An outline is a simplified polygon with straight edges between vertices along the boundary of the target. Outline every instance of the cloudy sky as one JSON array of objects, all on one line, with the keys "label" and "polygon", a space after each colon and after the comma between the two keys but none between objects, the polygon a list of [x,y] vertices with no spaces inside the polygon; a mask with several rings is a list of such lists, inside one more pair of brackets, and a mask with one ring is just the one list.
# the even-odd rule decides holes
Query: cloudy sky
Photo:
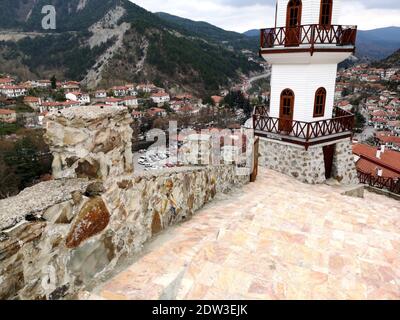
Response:
[{"label": "cloudy sky", "polygon": [[[206,21],[213,24],[228,30],[242,32],[252,29],[258,29],[265,27],[272,26],[274,22],[274,8],[275,0],[131,0],[131,1],[148,10],[153,12],[157,12],[161,11],[198,21]],[[400,0],[342,0],[342,11],[341,24],[357,24],[360,29],[367,30],[381,27],[394,26],[400,26]]]}]

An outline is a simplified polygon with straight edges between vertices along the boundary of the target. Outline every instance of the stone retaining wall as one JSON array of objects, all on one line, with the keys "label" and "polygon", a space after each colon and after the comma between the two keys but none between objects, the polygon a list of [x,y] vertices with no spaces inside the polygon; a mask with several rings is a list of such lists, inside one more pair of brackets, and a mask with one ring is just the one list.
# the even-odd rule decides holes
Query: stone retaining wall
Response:
[{"label": "stone retaining wall", "polygon": [[165,172],[160,174],[128,175],[110,178],[105,182],[81,179],[59,180],[42,183],[26,190],[16,197],[0,201],[1,218],[0,223],[0,299],[60,299],[73,297],[78,290],[83,289],[111,270],[118,264],[140,252],[145,242],[164,229],[187,219],[219,193],[226,192],[248,182],[248,176],[236,176],[234,166],[225,165],[214,167],[203,167]]}]

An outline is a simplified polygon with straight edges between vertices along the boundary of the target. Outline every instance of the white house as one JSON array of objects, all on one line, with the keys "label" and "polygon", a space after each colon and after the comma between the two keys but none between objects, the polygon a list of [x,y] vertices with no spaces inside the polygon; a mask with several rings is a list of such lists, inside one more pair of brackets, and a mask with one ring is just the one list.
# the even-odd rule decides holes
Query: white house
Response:
[{"label": "white house", "polygon": [[105,104],[107,105],[116,106],[120,105],[122,103],[122,99],[121,99],[110,97],[111,98],[106,98],[105,100]]},{"label": "white house", "polygon": [[90,95],[86,93],[76,92],[70,92],[65,95],[66,99],[69,100],[79,102],[80,106],[81,105],[91,104],[89,103],[91,102]]},{"label": "white house", "polygon": [[139,84],[136,88],[139,92],[150,93],[156,90],[156,86],[153,84]]},{"label": "white house", "polygon": [[80,83],[76,81],[68,81],[61,84],[61,88],[65,90],[64,91],[68,93],[69,92],[79,91],[80,89]]},{"label": "white house", "polygon": [[123,86],[116,86],[112,88],[113,93],[115,97],[122,97],[126,96],[127,92],[127,87]]},{"label": "white house", "polygon": [[164,92],[159,92],[157,93],[152,94],[151,98],[153,102],[157,104],[161,104],[168,103],[170,100],[170,95]]},{"label": "white house", "polygon": [[0,109],[0,122],[9,123],[15,123],[16,121],[16,112],[15,110],[5,109]]},{"label": "white house", "polygon": [[143,112],[137,111],[133,111],[132,114],[133,119],[139,120],[140,119],[144,117],[145,115],[145,113]]},{"label": "white house", "polygon": [[139,105],[138,100],[135,96],[128,96],[123,98],[122,99],[122,103],[126,106],[133,107],[137,107]]},{"label": "white house", "polygon": [[0,93],[4,95],[8,98],[16,98],[21,96],[25,96],[27,94],[27,90],[25,86],[15,85],[5,85],[0,87]]},{"label": "white house", "polygon": [[167,112],[162,108],[149,108],[151,109],[147,110],[147,114],[152,117],[156,117],[156,116],[160,117],[164,117],[167,116]]},{"label": "white house", "polygon": [[6,78],[0,78],[0,86],[3,86],[12,85],[16,82],[15,81],[14,79],[9,77],[4,77]]},{"label": "white house", "polygon": [[136,91],[136,86],[133,84],[126,84],[125,88],[126,86],[127,95],[132,96],[137,96],[138,94],[137,89]]},{"label": "white house", "polygon": [[41,88],[50,88],[51,86],[51,81],[49,80],[37,80],[36,83],[36,87]]},{"label": "white house", "polygon": [[42,103],[41,98],[37,97],[27,96],[25,97],[24,98],[24,103],[29,106],[33,109],[35,110],[39,110],[41,103]]},{"label": "white house", "polygon": [[70,100],[63,102],[42,102],[41,106],[40,107],[40,113],[53,112],[57,112],[55,111],[66,109],[66,108],[79,107],[80,105],[80,103],[76,101],[68,101]]},{"label": "white house", "polygon": [[98,99],[103,99],[107,98],[107,94],[106,90],[97,90],[95,93],[95,98]]}]

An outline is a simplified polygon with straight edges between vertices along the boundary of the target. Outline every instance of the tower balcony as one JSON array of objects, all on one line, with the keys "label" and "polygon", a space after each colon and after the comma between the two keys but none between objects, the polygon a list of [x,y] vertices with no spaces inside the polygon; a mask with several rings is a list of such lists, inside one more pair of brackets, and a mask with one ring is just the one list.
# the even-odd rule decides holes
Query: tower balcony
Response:
[{"label": "tower balcony", "polygon": [[309,25],[303,25],[296,27],[286,27],[263,29],[261,31],[261,46],[260,55],[264,56],[273,54],[284,53],[310,53],[311,57],[316,52],[332,52],[354,53],[357,33],[357,26],[348,26],[336,25],[322,26],[318,24],[313,24]]},{"label": "tower balcony", "polygon": [[346,138],[352,137],[354,125],[354,115],[351,113],[339,108],[334,108],[332,118],[313,122],[306,122],[287,119],[270,117],[265,107],[256,107],[253,117],[253,126],[256,137],[257,136],[294,144],[301,145],[308,149],[309,146],[317,145]]}]

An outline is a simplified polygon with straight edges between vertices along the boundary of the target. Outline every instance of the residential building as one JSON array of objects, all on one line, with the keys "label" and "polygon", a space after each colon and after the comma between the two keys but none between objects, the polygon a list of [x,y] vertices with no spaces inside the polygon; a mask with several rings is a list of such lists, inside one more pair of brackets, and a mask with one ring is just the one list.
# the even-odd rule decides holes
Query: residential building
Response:
[{"label": "residential building", "polygon": [[27,89],[25,86],[17,85],[2,85],[4,86],[0,86],[0,93],[2,94],[8,98],[15,98],[19,97],[24,96],[27,94]]},{"label": "residential building", "polygon": [[98,99],[103,99],[107,98],[107,91],[105,90],[97,90],[95,93],[95,98]]},{"label": "residential building", "polygon": [[138,107],[139,103],[138,104],[138,99],[134,96],[127,96],[123,98],[122,97],[122,102],[125,106],[130,107],[134,107],[134,108]]},{"label": "residential building", "polygon": [[159,105],[161,105],[170,101],[170,95],[164,92],[158,92],[153,94],[152,94],[151,98],[153,102]]},{"label": "residential building", "polygon": [[0,109],[0,122],[7,123],[15,123],[16,121],[16,112],[15,110],[5,109]]},{"label": "residential building", "polygon": [[75,101],[80,103],[80,105],[83,105],[90,104],[91,101],[90,96],[88,93],[83,93],[79,91],[67,93],[65,96],[67,100]]},{"label": "residential building", "polygon": [[30,96],[26,96],[25,98],[24,96],[24,103],[30,107],[35,110],[39,110],[41,103],[42,103],[41,98],[37,97]]},{"label": "residential building", "polygon": [[167,112],[162,108],[158,108],[154,107],[147,110],[147,114],[151,117],[156,117],[156,116],[160,117],[164,117],[167,116]]}]

